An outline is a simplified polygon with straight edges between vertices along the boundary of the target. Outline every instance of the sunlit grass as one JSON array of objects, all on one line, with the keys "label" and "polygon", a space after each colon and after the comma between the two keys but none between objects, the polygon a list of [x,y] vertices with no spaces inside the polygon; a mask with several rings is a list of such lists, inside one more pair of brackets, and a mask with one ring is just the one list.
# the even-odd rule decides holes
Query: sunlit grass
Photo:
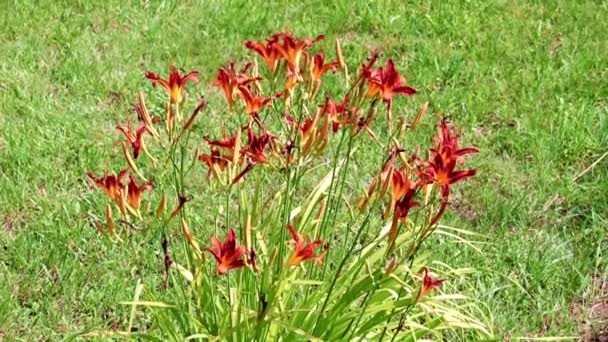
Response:
[{"label": "sunlit grass", "polygon": [[[431,115],[448,112],[466,131],[465,138],[485,151],[472,163],[481,173],[463,192],[462,205],[445,222],[449,225],[472,230],[489,237],[481,252],[440,238],[434,247],[451,266],[473,267],[479,270],[452,282],[450,286],[463,286],[491,311],[497,330],[506,336],[577,335],[577,319],[570,308],[588,301],[593,274],[606,274],[607,167],[606,160],[572,183],[572,179],[606,152],[608,144],[607,63],[603,25],[607,6],[591,2],[556,2],[539,4],[478,2],[410,4],[396,2],[361,3],[312,1],[255,5],[242,1],[150,4],[90,3],[31,5],[20,2],[1,12],[0,49],[0,269],[0,335],[30,337],[60,335],[85,328],[127,326],[129,310],[115,303],[132,299],[136,282],[144,274],[150,288],[162,282],[158,240],[154,237],[126,248],[101,239],[86,218],[91,197],[83,170],[111,168],[110,156],[120,155],[108,147],[117,139],[112,123],[124,118],[135,99],[133,90],[145,87],[144,70],[166,70],[169,60],[188,69],[198,69],[208,80],[223,61],[241,56],[244,49],[238,42],[287,28],[304,35],[326,34],[330,40],[339,36],[344,42],[344,53],[361,59],[370,47],[378,47],[394,58],[420,93],[410,101],[412,110],[428,99]],[[355,172],[378,163],[371,159],[358,161],[349,186],[363,190],[367,182]],[[208,83],[200,82],[198,93],[210,93]],[[434,119],[422,124],[429,132]]]}]

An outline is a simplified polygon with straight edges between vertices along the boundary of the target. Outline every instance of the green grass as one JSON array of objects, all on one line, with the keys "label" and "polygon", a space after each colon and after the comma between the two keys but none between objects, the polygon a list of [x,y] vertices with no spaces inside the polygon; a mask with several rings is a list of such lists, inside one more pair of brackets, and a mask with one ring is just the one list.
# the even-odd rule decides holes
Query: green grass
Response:
[{"label": "green grass", "polygon": [[[475,267],[479,272],[453,283],[488,308],[499,337],[576,336],[579,318],[597,291],[592,280],[608,274],[608,158],[574,182],[573,178],[608,150],[608,42],[604,34],[608,4],[593,1],[497,2],[467,1],[404,4],[400,1],[357,2],[298,1],[255,4],[246,1],[164,2],[59,2],[36,5],[16,1],[0,13],[0,263],[0,338],[55,338],[87,328],[125,326],[129,310],[116,303],[131,298],[137,279],[141,277],[152,287],[161,279],[162,260],[158,243],[133,239],[125,247],[103,240],[87,222],[88,212],[97,197],[89,192],[83,174],[90,169],[98,171],[118,165],[119,153],[110,147],[118,136],[112,125],[126,116],[138,90],[149,86],[143,75],[146,70],[165,71],[169,63],[200,71],[206,80],[215,76],[215,69],[229,60],[242,60],[248,54],[241,44],[244,39],[261,39],[274,31],[289,29],[301,35],[325,34],[329,40],[342,38],[346,57],[351,61],[362,59],[370,48],[378,48],[396,61],[399,69],[419,92],[414,99],[399,100],[395,108],[406,108],[410,116],[423,101],[431,101],[431,114],[449,113],[464,130],[467,143],[477,145],[483,152],[472,160],[480,175],[457,192],[458,203],[444,223],[485,234],[488,238],[482,254],[447,240],[435,239],[433,249],[438,259],[459,267]],[[365,175],[377,157],[363,153],[355,169]],[[207,82],[201,82],[195,91],[222,100]],[[367,179],[360,179],[348,185],[362,190]],[[435,120],[426,119],[427,129]]]}]

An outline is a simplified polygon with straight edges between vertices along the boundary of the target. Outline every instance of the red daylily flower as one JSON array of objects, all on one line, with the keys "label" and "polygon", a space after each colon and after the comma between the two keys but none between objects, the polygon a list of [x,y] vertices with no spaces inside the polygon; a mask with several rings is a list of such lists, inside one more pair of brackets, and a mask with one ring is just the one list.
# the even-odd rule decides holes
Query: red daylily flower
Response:
[{"label": "red daylily flower", "polygon": [[261,42],[246,41],[245,44],[246,47],[254,51],[260,55],[272,73],[275,72],[279,62],[283,57],[281,53],[277,48],[277,43],[279,38],[279,34],[274,34],[271,38],[267,40],[265,44]]},{"label": "red daylily flower", "polygon": [[212,147],[210,153],[211,154],[200,154],[198,157],[199,160],[207,165],[208,169],[208,174],[212,174],[217,177],[218,175],[218,171],[220,172],[225,170],[229,162],[232,161],[232,157],[228,156],[222,155],[218,149]]},{"label": "red daylily flower", "polygon": [[476,153],[480,152],[477,148],[471,147],[459,149],[459,135],[453,132],[448,125],[447,119],[443,119],[440,124],[439,129],[439,134],[433,138],[436,144],[436,148],[431,151],[437,154],[447,163],[448,160],[452,158],[459,158],[467,154]]},{"label": "red daylily flower", "polygon": [[450,192],[449,187],[450,185],[458,182],[475,175],[476,171],[475,169],[463,170],[455,170],[456,164],[456,160],[454,157],[450,156],[448,160],[444,160],[441,155],[437,153],[432,161],[426,161],[426,169],[422,172],[422,176],[426,178],[427,180],[436,184],[440,187],[442,195],[444,198],[448,197]]},{"label": "red daylily flower", "polygon": [[182,98],[181,94],[187,82],[190,81],[198,82],[198,71],[193,71],[183,76],[179,73],[181,72],[172,65],[170,67],[170,74],[168,79],[162,78],[157,74],[153,72],[149,71],[144,75],[151,81],[153,86],[155,87],[157,83],[163,86],[167,91],[170,97],[172,103],[180,103]]},{"label": "red daylily flower", "polygon": [[274,137],[265,131],[258,136],[257,137],[250,127],[247,132],[248,134],[248,143],[242,151],[241,150],[242,154],[248,156],[253,162],[258,164],[267,163],[268,159],[265,153],[265,149],[271,142]]},{"label": "red daylily flower", "polygon": [[422,286],[418,295],[418,301],[432,290],[435,289],[439,289],[442,284],[447,279],[437,279],[433,276],[429,274],[429,272],[428,268],[424,267],[423,282]]},{"label": "red daylily flower", "polygon": [[[217,177],[219,172],[224,171],[228,165],[228,164],[234,162],[238,157],[240,142],[240,130],[230,137],[223,131],[222,134],[223,138],[218,140],[213,140],[206,136],[203,138],[210,146],[210,154],[200,154],[197,158],[208,165],[209,173]],[[226,153],[220,153],[220,149],[226,150]]]},{"label": "red daylily flower", "polygon": [[234,63],[230,63],[227,68],[223,67],[219,68],[217,77],[213,81],[213,83],[222,89],[225,97],[230,107],[234,107],[235,103],[234,97],[240,93],[239,87],[246,86],[250,83],[258,81],[262,79],[261,77],[250,77],[246,74],[247,70],[251,67],[251,63],[248,63],[240,72],[236,71]]},{"label": "red daylily flower", "polygon": [[227,136],[225,132],[222,132],[222,136],[223,136],[221,140],[213,140],[208,137],[210,136],[206,136],[202,138],[211,146],[215,146],[218,147],[232,151],[235,147],[236,141],[239,136],[239,132],[235,133],[232,137]]},{"label": "red daylily flower", "polygon": [[367,79],[371,76],[372,72],[372,68],[378,59],[380,54],[378,50],[373,50],[371,54],[367,57],[367,62],[366,64],[362,64],[361,68],[361,72],[358,80]]},{"label": "red daylily flower", "polygon": [[146,191],[151,191],[153,187],[153,181],[149,181],[138,186],[133,177],[129,175],[129,181],[127,185],[127,199],[130,206],[135,210],[139,210],[143,193]]},{"label": "red daylily flower", "polygon": [[283,114],[283,117],[286,121],[289,127],[296,127],[301,134],[304,135],[311,130],[312,126],[313,120],[312,118],[308,118],[304,120],[305,121],[298,125],[297,121],[290,115],[288,114]]},{"label": "red daylily flower", "polygon": [[475,148],[468,148],[458,149],[459,144],[457,135],[452,135],[444,119],[440,126],[440,135],[434,138],[437,145],[434,149],[431,149],[431,159],[427,161],[420,163],[421,169],[419,173],[421,179],[429,184],[435,184],[439,186],[442,195],[441,206],[438,212],[432,220],[431,225],[436,224],[447,208],[451,185],[473,176],[477,173],[475,169],[461,170],[456,170],[457,162],[462,156],[472,153],[477,153],[479,150]]},{"label": "red daylily flower", "polygon": [[[405,171],[394,169],[392,172],[392,198],[391,205],[394,206],[393,218],[391,228],[389,232],[389,241],[391,248],[399,232],[399,221],[406,222],[411,209],[419,206],[419,203],[413,200],[418,192],[419,184],[412,182]],[[390,214],[390,205],[383,215],[384,218]]]},{"label": "red daylily flower", "polygon": [[392,176],[392,184],[393,194],[392,198],[395,208],[395,217],[400,220],[405,220],[407,217],[411,208],[419,206],[419,203],[413,201],[419,187],[419,185],[411,181],[405,172],[397,169],[394,169]]},{"label": "red daylily flower", "polygon": [[455,170],[458,159],[467,154],[476,153],[480,151],[475,148],[467,148],[459,149],[459,137],[451,132],[445,119],[440,124],[439,130],[440,134],[434,138],[436,145],[435,149],[431,149],[431,160],[421,163],[423,169],[420,176],[427,181],[437,184],[440,188],[444,198],[449,197],[449,187],[450,185],[463,180],[476,174],[476,170],[472,169],[468,170]]},{"label": "red daylily flower", "polygon": [[322,83],[321,79],[324,74],[330,71],[336,72],[336,68],[340,66],[339,62],[332,62],[325,64],[325,57],[323,53],[318,53],[311,60],[309,57],[310,75],[314,87],[312,90],[312,98],[316,97]]},{"label": "red daylily flower", "polygon": [[378,95],[385,101],[390,101],[393,95],[397,94],[408,95],[414,95],[417,90],[405,85],[406,81],[404,77],[398,74],[391,59],[388,59],[385,70],[381,66],[377,70],[369,72],[368,81],[369,86],[367,95],[370,97]]},{"label": "red daylily flower", "polygon": [[411,209],[421,205],[417,202],[413,200],[417,192],[417,188],[414,188],[407,191],[402,198],[395,203],[394,215],[396,220],[405,221],[407,218]]},{"label": "red daylily flower", "polygon": [[106,174],[102,177],[99,178],[94,175],[91,171],[87,172],[87,176],[93,181],[95,185],[101,189],[113,200],[117,203],[120,203],[122,194],[125,188],[124,184],[122,183],[122,179],[128,172],[128,168],[121,171],[116,175],[110,174]]},{"label": "red daylily flower", "polygon": [[416,94],[416,90],[406,85],[406,81],[404,77],[398,74],[391,59],[388,59],[385,70],[381,67],[374,71],[367,71],[368,88],[367,95],[369,97],[379,96],[383,101],[387,103],[387,108],[390,118],[392,111],[392,99],[393,95],[406,95],[410,96]]},{"label": "red daylily flower", "polygon": [[476,175],[476,169],[464,170],[455,170],[457,158],[450,156],[446,164],[446,162],[439,153],[435,153],[434,159],[423,163],[425,168],[421,173],[421,178],[425,179],[427,182],[436,184],[439,186],[442,195],[441,206],[439,210],[431,221],[431,225],[436,224],[444,213],[448,205],[448,199],[450,192],[450,185]]},{"label": "red daylily flower", "polygon": [[332,125],[332,130],[335,134],[341,125],[345,124],[349,120],[344,120],[343,116],[347,114],[348,105],[350,96],[346,95],[341,103],[336,103],[331,97],[327,96],[325,104],[322,107],[322,112],[328,115],[330,121]]},{"label": "red daylily flower", "polygon": [[146,124],[142,122],[135,132],[132,132],[131,124],[128,120],[127,124],[127,128],[121,125],[117,125],[116,129],[123,133],[126,138],[128,143],[132,146],[134,159],[137,159],[140,151],[142,147],[142,138],[144,133],[148,131]]},{"label": "red daylily flower", "polygon": [[210,238],[213,246],[206,249],[209,253],[211,253],[217,262],[217,274],[222,275],[232,269],[236,269],[245,266],[245,262],[242,258],[246,252],[245,246],[237,246],[236,241],[236,236],[234,230],[230,229],[223,244],[215,237]]},{"label": "red daylily flower", "polygon": [[299,68],[301,56],[306,53],[305,50],[313,45],[314,43],[324,39],[324,35],[320,35],[313,39],[304,39],[302,40],[295,37],[290,33],[285,32],[277,35],[281,38],[279,43],[278,41],[275,46],[276,48],[287,62],[289,67],[296,75],[300,75]]},{"label": "red daylily flower", "polygon": [[312,61],[311,70],[311,75],[314,82],[320,83],[322,76],[326,73],[330,71],[335,71],[339,64],[337,61],[325,64],[324,59],[325,57],[323,53],[319,53],[314,56]]},{"label": "red daylily flower", "polygon": [[398,169],[394,169],[392,175],[392,202],[395,203],[409,190],[411,189],[411,182],[408,177],[406,173]]},{"label": "red daylily flower", "polygon": [[252,93],[249,88],[241,85],[238,89],[240,91],[236,94],[239,95],[244,102],[246,107],[246,112],[253,117],[256,117],[264,106],[266,106],[271,100],[271,98],[265,98],[256,94]]},{"label": "red daylily flower", "polygon": [[327,252],[328,248],[327,242],[322,252],[318,255],[314,254],[315,250],[322,245],[323,245],[323,241],[319,239],[312,242],[311,243],[308,239],[306,240],[297,232],[293,226],[289,224],[287,228],[292,236],[292,240],[288,241],[296,246],[291,256],[288,261],[289,266],[296,266],[302,262],[308,260],[312,260],[318,265],[322,264],[323,259]]}]

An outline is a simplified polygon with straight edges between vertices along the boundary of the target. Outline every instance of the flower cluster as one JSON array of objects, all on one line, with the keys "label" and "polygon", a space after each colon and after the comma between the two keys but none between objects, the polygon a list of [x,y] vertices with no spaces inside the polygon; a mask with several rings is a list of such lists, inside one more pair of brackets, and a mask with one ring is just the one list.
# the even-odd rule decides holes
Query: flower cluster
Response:
[{"label": "flower cluster", "polygon": [[[211,237],[212,247],[207,248],[208,252],[213,255],[217,263],[217,275],[226,274],[229,270],[236,269],[249,265],[256,271],[255,260],[256,253],[254,249],[247,250],[246,246],[238,246],[236,240],[236,234],[234,230],[230,229],[223,244],[216,236]],[[287,262],[289,266],[297,266],[303,262],[311,259],[315,264],[319,265],[323,262],[323,258],[327,252],[328,248],[328,244],[319,239],[312,242],[303,238],[301,234],[296,231],[294,227],[290,223],[287,227],[292,237],[287,243],[294,245],[293,251]],[[315,250],[324,245],[323,251],[319,254],[315,256]]]},{"label": "flower cluster", "polygon": [[[149,108],[142,92],[133,108],[138,123],[115,126],[124,140],[120,142],[127,167],[118,173],[97,177],[91,170],[87,174],[93,185],[105,192],[112,203],[106,206],[106,228],[116,238],[112,214],[112,205],[118,208],[123,223],[137,220],[144,226],[162,230],[165,259],[165,286],[173,267],[191,283],[201,285],[194,280],[206,271],[210,280],[238,269],[252,270],[247,277],[260,279],[260,304],[257,321],[262,322],[268,304],[264,298],[268,284],[294,281],[298,270],[305,270],[306,282],[317,285],[327,280],[325,270],[336,273],[319,315],[323,316],[325,308],[347,259],[355,255],[355,247],[369,238],[359,229],[355,238],[332,230],[343,204],[342,194],[354,145],[368,139],[389,152],[359,203],[359,209],[378,214],[373,220],[388,221],[388,234],[373,240],[374,246],[386,248],[386,259],[392,257],[385,277],[404,271],[396,265],[397,256],[413,258],[422,241],[431,235],[449,206],[451,186],[476,174],[475,169],[464,169],[464,156],[478,152],[474,147],[460,148],[461,133],[444,118],[428,152],[421,154],[419,146],[410,154],[398,143],[405,131],[415,129],[429,107],[426,102],[409,125],[401,124],[397,130],[393,129],[393,107],[396,96],[413,96],[416,91],[397,70],[393,59],[387,59],[384,65],[376,66],[381,56],[375,51],[360,65],[352,82],[338,40],[335,45],[335,61],[318,48],[325,37],[299,39],[289,32],[275,33],[263,42],[246,41],[245,46],[261,59],[265,68],[260,71],[256,60],[242,64],[232,62],[220,67],[211,82],[213,89],[225,99],[221,125],[206,125],[195,121],[207,107],[207,100],[202,96],[189,116],[185,116],[191,85],[199,81],[199,72],[186,73],[171,65],[167,79],[149,70],[145,76],[155,88],[158,84],[167,91],[166,103]],[[226,202],[218,209],[216,218],[226,230],[225,239],[223,233],[210,235],[211,246],[201,249],[188,223],[193,197],[187,195],[192,183],[204,180],[225,192]],[[327,177],[318,184],[314,194],[306,198],[306,206],[295,206],[295,201],[303,200],[299,181],[313,169],[333,165]],[[172,256],[168,238],[175,221],[179,221],[189,262],[188,267],[180,266]],[[154,212],[142,204],[144,193],[153,191],[155,182],[161,190],[175,189],[173,210],[164,214],[170,204],[163,192]],[[413,304],[442,284],[444,279],[436,280],[425,267],[421,282],[417,280],[419,291],[411,294]],[[344,76],[344,91],[338,94],[323,88],[325,77],[338,77],[338,71]],[[403,226],[413,233],[409,248],[397,241]],[[335,254],[343,257],[342,263],[332,259],[336,236],[344,247]],[[205,255],[214,257],[215,270],[205,261]],[[328,163],[330,152],[340,162]],[[265,191],[269,188],[278,192],[269,196]],[[348,224],[348,231],[355,224],[356,218]],[[386,111],[386,121],[377,115]],[[318,320],[311,331],[317,334]],[[283,286],[277,285],[277,299]],[[316,209],[318,213],[313,220],[311,212]],[[322,267],[306,270],[308,265]],[[364,269],[362,264],[351,269]]]},{"label": "flower cluster", "polygon": [[381,170],[371,183],[367,192],[360,202],[360,207],[365,207],[373,197],[382,198],[388,194],[388,203],[382,217],[386,218],[392,213],[393,220],[389,236],[390,243],[394,242],[398,232],[399,223],[406,223],[412,209],[420,206],[420,202],[415,200],[418,194],[422,193],[425,197],[425,204],[428,204],[429,197],[434,187],[439,187],[441,196],[439,209],[432,215],[424,234],[429,234],[434,225],[438,222],[448,207],[449,201],[450,188],[453,184],[475,175],[477,171],[473,169],[461,170],[456,167],[464,165],[463,155],[479,152],[475,147],[459,149],[459,135],[449,126],[446,118],[440,122],[438,135],[433,138],[435,146],[429,150],[429,159],[422,160],[416,151],[409,158],[404,155],[405,151],[398,146],[393,147]]},{"label": "flower cluster", "polygon": [[128,169],[124,169],[117,174],[119,175],[107,174],[101,177],[96,177],[92,172],[88,172],[87,176],[93,181],[94,185],[103,190],[118,207],[123,215],[127,215],[130,213],[139,216],[139,210],[142,198],[145,191],[151,191],[153,187],[153,181],[144,182],[139,185],[131,175],[129,175],[127,184],[124,184],[123,179],[128,173]]},{"label": "flower cluster", "polygon": [[[339,69],[346,70],[340,46],[336,45],[337,61],[327,62],[324,52],[310,52],[314,44],[324,39],[322,35],[312,39],[298,39],[290,33],[276,33],[264,42],[245,41],[245,46],[260,56],[273,80],[282,75],[286,78],[281,93],[263,96],[257,64],[250,62],[238,70],[234,62],[219,68],[216,78],[211,81],[222,91],[231,113],[246,113],[246,124],[229,135],[224,130],[220,139],[213,139],[207,135],[203,137],[209,148],[209,152],[200,153],[195,157],[206,165],[209,175],[232,184],[239,182],[257,165],[267,164],[276,167],[289,168],[297,154],[296,166],[323,154],[332,136],[344,129],[353,137],[363,130],[376,138],[371,127],[377,112],[376,104],[378,100],[386,102],[389,125],[392,119],[393,97],[397,95],[414,95],[417,91],[406,84],[405,78],[398,73],[392,60],[388,59],[385,66],[374,67],[380,55],[375,51],[361,67],[358,78],[341,100],[337,101],[328,94],[311,115],[306,111],[293,115],[294,107],[287,105],[300,85],[304,96],[313,99],[318,93],[325,73]],[[430,227],[438,222],[448,205],[450,186],[475,174],[475,170],[458,170],[464,155],[477,152],[476,148],[459,148],[459,136],[449,126],[447,120],[442,120],[428,160],[421,160],[416,152],[407,159],[400,147],[394,146],[383,166],[371,185],[361,204],[365,207],[373,197],[381,198],[388,194],[389,199],[382,217],[393,217],[389,240],[392,244],[398,232],[399,223],[406,224],[411,210],[420,206],[419,194],[424,192],[427,198],[433,186],[438,186],[441,194],[440,206],[429,221]],[[176,142],[189,127],[206,103],[203,99],[178,135],[175,126],[181,118],[179,114],[188,81],[198,82],[199,74],[195,70],[184,75],[172,65],[168,79],[150,71],[145,75],[155,87],[159,83],[169,95],[164,127],[170,136],[169,142]],[[99,179],[89,172],[89,176],[99,188],[105,191],[123,215],[134,214],[138,216],[143,192],[152,190],[152,180],[138,185],[131,175],[127,185],[122,182],[129,169],[125,169],[117,175],[106,175]],[[128,164],[135,173],[140,173],[134,164],[142,149],[147,152],[143,138],[146,134],[159,141],[159,133],[155,126],[162,120],[150,116],[142,93],[134,107],[139,123],[134,132],[130,124],[116,126],[126,139],[122,146],[131,146],[132,155],[125,150]],[[213,238],[213,247],[208,249],[217,260],[219,275],[246,264],[241,258],[247,251],[235,245],[235,233],[231,229],[224,244]],[[290,266],[311,258],[320,263],[324,254],[314,257],[312,251],[322,244],[320,239],[308,244],[290,224],[289,230],[295,250],[289,261]],[[271,111],[278,98],[283,98],[286,110],[281,116],[286,128],[285,135],[271,133],[260,115],[265,110]],[[364,104],[371,101],[366,110]]]}]

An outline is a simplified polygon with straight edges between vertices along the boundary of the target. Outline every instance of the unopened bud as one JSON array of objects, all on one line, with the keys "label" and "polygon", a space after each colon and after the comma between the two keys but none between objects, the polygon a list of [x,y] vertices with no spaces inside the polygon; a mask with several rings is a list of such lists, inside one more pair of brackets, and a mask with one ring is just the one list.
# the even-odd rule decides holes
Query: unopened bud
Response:
[{"label": "unopened bud", "polygon": [[247,216],[247,220],[246,222],[244,232],[245,230],[245,235],[244,237],[246,249],[249,251],[253,249],[251,249],[252,244],[251,235],[251,214],[248,214]]},{"label": "unopened bud", "polygon": [[316,221],[320,221],[324,215],[327,205],[327,197],[324,197],[322,201],[316,216],[315,219]]},{"label": "unopened bud", "polygon": [[110,204],[107,204],[105,213],[106,215],[106,223],[109,233],[114,236],[116,235],[114,222],[113,221],[112,209]]},{"label": "unopened bud", "polygon": [[182,231],[185,237],[189,244],[195,251],[199,257],[203,255],[198,244],[194,238],[187,223],[183,218],[181,222]]},{"label": "unopened bud", "polygon": [[393,255],[390,259],[384,274],[387,276],[394,271],[397,266],[397,260],[396,256]]},{"label": "unopened bud", "polygon": [[167,194],[163,193],[162,197],[158,206],[156,210],[156,216],[157,218],[161,217],[164,213],[167,207],[166,200],[166,195]]},{"label": "unopened bud", "polygon": [[340,67],[343,71],[347,80],[349,79],[348,68],[345,62],[342,51],[340,41],[341,40],[337,39],[335,41],[335,48],[337,60]]},{"label": "unopened bud", "polygon": [[122,145],[123,153],[127,162],[129,166],[143,181],[147,181],[147,179],[142,175],[137,167],[133,158],[128,150],[127,143],[123,141]]},{"label": "unopened bud", "polygon": [[95,220],[94,224],[96,229],[102,234],[105,235],[105,231],[103,227],[102,223],[96,220]]},{"label": "unopened bud", "polygon": [[429,105],[429,103],[428,101],[424,103],[419,110],[410,127],[412,128],[410,129],[415,129],[419,124],[427,110]]}]

